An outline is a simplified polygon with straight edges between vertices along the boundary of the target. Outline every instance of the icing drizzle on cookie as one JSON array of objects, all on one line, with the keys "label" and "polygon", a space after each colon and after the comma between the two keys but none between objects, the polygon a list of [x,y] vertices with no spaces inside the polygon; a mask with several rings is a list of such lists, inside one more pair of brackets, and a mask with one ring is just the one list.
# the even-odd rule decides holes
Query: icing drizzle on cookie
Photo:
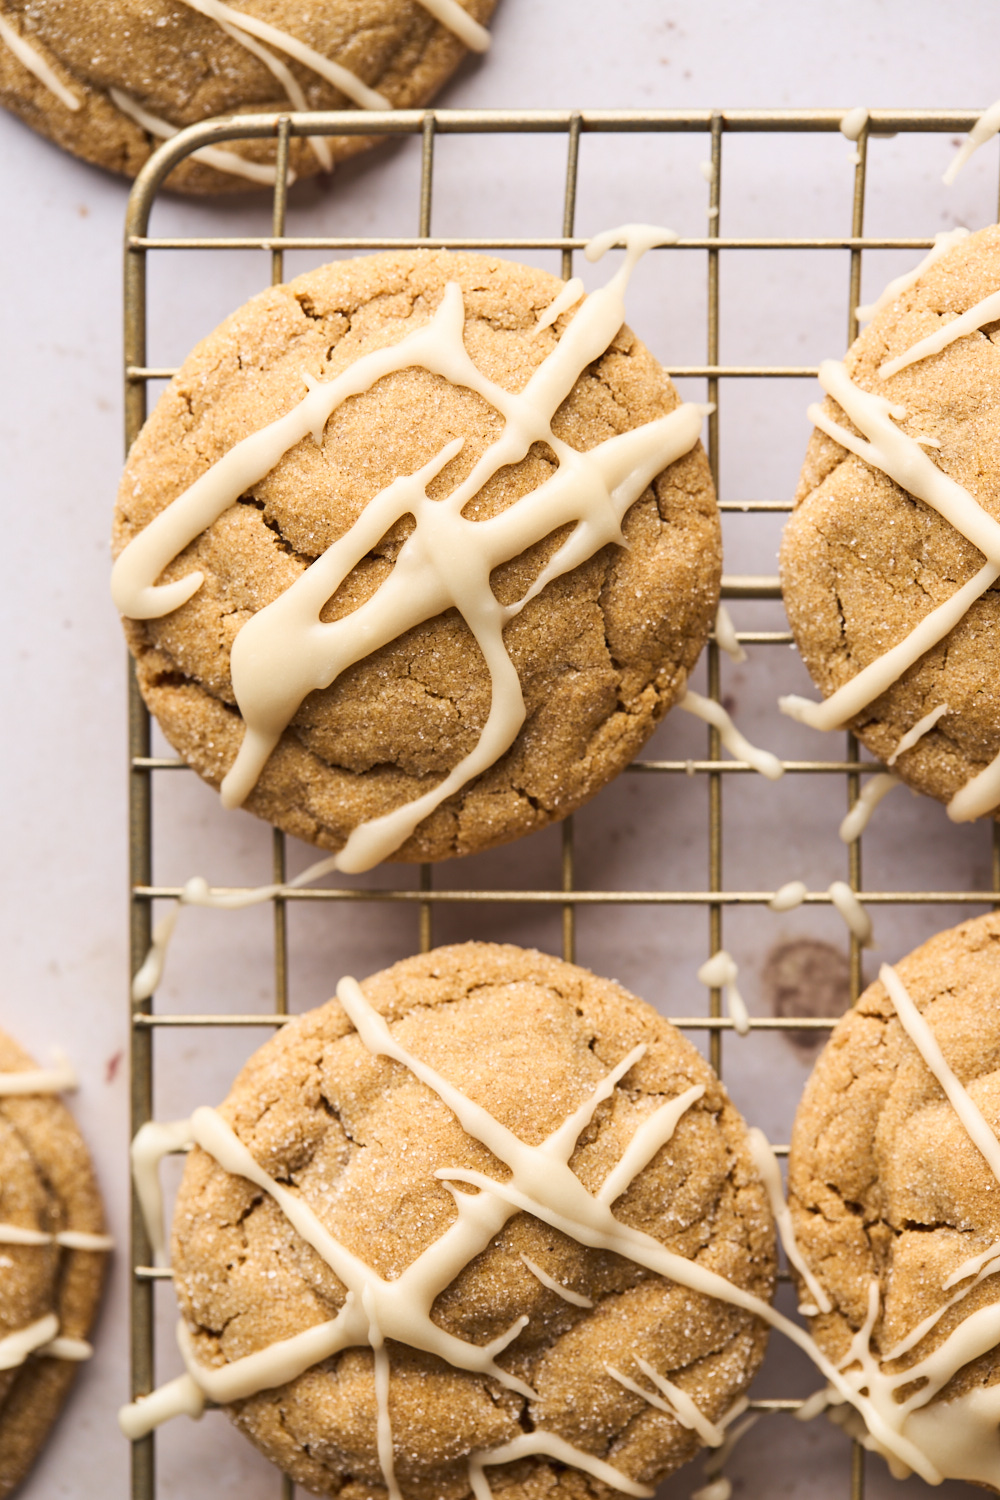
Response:
[{"label": "icing drizzle on cookie", "polygon": [[0,1097],[5,1096],[40,1094],[52,1094],[75,1090],[78,1086],[78,1079],[72,1064],[64,1052],[54,1049],[55,1065],[47,1070],[34,1068],[12,1071],[0,1072]]},{"label": "icing drizzle on cookie", "polygon": [[[142,1161],[136,1184],[152,1238],[162,1250],[162,1205],[155,1164],[168,1150],[198,1143],[227,1171],[242,1176],[269,1195],[347,1287],[347,1298],[335,1318],[223,1366],[200,1365],[183,1322],[178,1334],[187,1374],[121,1409],[119,1420],[125,1435],[135,1439],[180,1411],[199,1416],[207,1399],[224,1404],[284,1383],[346,1346],[368,1346],[384,1357],[376,1363],[381,1462],[392,1500],[400,1495],[391,1471],[391,1445],[383,1441],[388,1425],[386,1337],[435,1353],[457,1367],[490,1375],[511,1390],[534,1393],[494,1361],[527,1321],[521,1318],[490,1344],[478,1347],[445,1332],[429,1317],[434,1299],[520,1209],[584,1245],[612,1251],[682,1286],[756,1315],[804,1350],[841,1400],[851,1403],[884,1450],[923,1475],[935,1471],[920,1448],[891,1424],[857,1382],[844,1376],[804,1330],[755,1295],[616,1219],[610,1205],[670,1137],[684,1109],[700,1098],[700,1085],[661,1106],[639,1126],[621,1161],[596,1195],[589,1193],[568,1163],[578,1138],[598,1107],[646,1051],[643,1043],[629,1051],[575,1111],[540,1145],[530,1146],[398,1042],[354,980],[343,979],[336,994],[369,1054],[397,1060],[441,1099],[471,1138],[482,1143],[510,1172],[503,1181],[477,1171],[443,1167],[434,1175],[446,1184],[460,1182],[478,1189],[477,1194],[454,1193],[456,1217],[446,1231],[390,1282],[339,1243],[302,1199],[269,1176],[216,1111],[202,1107],[187,1122],[141,1128],[133,1151]],[[478,1500],[489,1500],[483,1468],[531,1453],[544,1453],[596,1475],[631,1496],[653,1493],[610,1466],[542,1429],[500,1447],[470,1455],[470,1481]]]},{"label": "icing drizzle on cookie", "polygon": [[647,1360],[637,1356],[636,1364],[657,1389],[652,1393],[610,1364],[605,1365],[607,1371],[622,1387],[639,1396],[649,1404],[675,1417],[681,1425],[696,1432],[706,1446],[720,1447],[724,1438],[723,1425],[711,1423],[689,1395],[654,1369]]},{"label": "icing drizzle on cookie", "polygon": [[955,245],[968,236],[970,232],[966,227],[959,226],[949,231],[943,231],[936,234],[932,248],[913,268],[890,281],[873,304],[857,307],[855,311],[859,320],[869,322],[919,279],[926,269]]},{"label": "icing drizzle on cookie", "polygon": [[[905,408],[854,384],[841,361],[826,360],[820,365],[819,382],[841,407],[862,437],[829,418],[817,403],[810,406],[807,413],[816,426],[849,451],[885,473],[907,492],[926,502],[987,558],[985,563],[960,589],[930,612],[902,640],[869,663],[820,704],[792,694],[779,699],[779,708],[793,719],[823,730],[841,727],[882,694],[959,623],[973,603],[1000,577],[1000,524],[981,508],[971,493],[935,465],[917,439],[906,435],[896,424],[907,416]],[[1000,805],[1000,754],[953,795],[947,806],[948,817],[957,822],[970,821]]]},{"label": "icing drizzle on cookie", "polygon": [[244,12],[219,0],[179,0],[182,4],[215,21],[232,36],[232,31],[243,32],[278,49],[324,79],[362,108],[378,110],[388,110],[392,107],[385,96],[370,88],[354,73],[282,29],[248,12]]},{"label": "icing drizzle on cookie", "polygon": [[[251,161],[228,149],[206,146],[191,153],[191,157],[217,170],[240,176],[263,185],[273,185],[276,179],[276,169],[273,165]],[[179,128],[146,110],[122,90],[112,87],[108,92],[116,107],[135,121],[143,130],[161,139],[169,139],[179,133]],[[288,182],[295,181],[295,173],[289,169]]]},{"label": "icing drizzle on cookie", "polygon": [[1000,319],[1000,292],[994,292],[960,315],[917,342],[902,354],[883,363],[879,368],[879,373],[883,378],[887,378],[910,365],[941,351],[957,340],[979,330],[986,325]]},{"label": "icing drizzle on cookie", "polygon": [[[259,42],[245,24],[248,17],[217,0],[181,0],[184,4],[215,20],[223,31],[253,56],[257,57],[277,80],[293,108],[302,112],[307,111],[309,106],[303,89],[287,64]],[[333,168],[333,158],[329,141],[324,136],[307,137],[309,145],[324,171],[331,172]],[[266,26],[265,30],[273,44],[274,38],[270,33],[277,33],[277,28]],[[351,80],[355,76],[336,65]],[[303,57],[297,51],[292,54],[302,63]],[[294,180],[294,174],[289,171],[288,182]],[[276,177],[276,171],[272,168],[272,182]],[[287,34],[280,33],[283,40]]]},{"label": "icing drizzle on cookie", "polygon": [[901,755],[918,743],[920,739],[934,727],[941,717],[950,711],[947,704],[940,704],[931,709],[928,713],[922,716],[901,738],[891,755],[887,757],[886,764],[891,767],[895,765]]},{"label": "icing drizzle on cookie", "polygon": [[0,15],[0,40],[27,70],[68,109],[76,112],[81,106],[81,101],[63,82],[41,54],[5,19]]},{"label": "icing drizzle on cookie", "polygon": [[594,1304],[592,1299],[565,1286],[559,1282],[525,1254],[521,1253],[520,1258],[524,1265],[541,1284],[564,1300],[573,1305],[586,1308],[593,1308]]},{"label": "icing drizzle on cookie", "polygon": [[[448,443],[415,474],[400,477],[372,498],[355,522],[287,590],[245,623],[233,642],[230,676],[246,728],[240,750],[221,787],[223,804],[238,807],[250,794],[290,720],[310,691],[329,687],[344,670],[422,622],[454,606],[461,612],[480,649],[491,677],[491,704],[479,741],[436,787],[408,803],[356,827],[335,860],[337,870],[365,871],[394,852],[441,803],[495,763],[515,741],[526,714],[519,678],[503,639],[504,628],[550,582],[584,562],[609,543],[621,545],[623,517],[657,475],[696,444],[707,406],[683,402],[674,412],[579,452],[552,433],[552,418],[585,368],[604,353],[624,322],[624,292],[635,264],[648,249],[676,240],[675,232],[644,225],[626,225],[598,236],[586,248],[592,261],[616,244],[625,244],[625,261],[605,286],[588,296],[522,391],[510,392],[480,372],[464,347],[464,302],[458,284],[450,283],[432,319],[389,347],[370,352],[329,382],[303,376],[309,392],[291,411],[236,444],[127,545],[112,569],[112,594],[120,612],[133,619],[155,618],[176,610],[202,586],[200,571],[160,586],[154,581],[171,562],[243,494],[267,475],[287,451],[310,434],[319,442],[332,411],[388,374],[417,365],[480,394],[505,420],[502,432],[445,499],[431,500],[426,488],[458,455],[464,440]],[[365,603],[337,621],[322,623],[319,614],[343,581],[395,522],[408,513],[416,521],[387,578]],[[559,464],[549,480],[488,520],[469,520],[462,511],[499,469],[522,460],[534,442],[550,446]],[[519,601],[502,607],[490,587],[491,571],[568,523],[573,530]]]},{"label": "icing drizzle on cookie", "polygon": [[[1000,1480],[1000,1384],[977,1386],[962,1395],[936,1403],[933,1399],[966,1364],[1000,1346],[1000,1302],[971,1312],[929,1355],[892,1373],[885,1368],[913,1350],[951,1308],[990,1275],[1000,1272],[1000,1244],[996,1244],[961,1266],[943,1283],[943,1291],[971,1276],[971,1280],[880,1357],[872,1353],[871,1340],[881,1309],[880,1286],[874,1279],[869,1286],[867,1314],[838,1369],[856,1391],[863,1391],[894,1438],[910,1443],[920,1462],[903,1456],[898,1443],[860,1426],[852,1412],[840,1421],[863,1445],[885,1456],[897,1478],[913,1469],[933,1485],[951,1477],[996,1486]],[[944,1057],[940,1044],[894,968],[884,963],[879,974],[901,1024],[957,1114],[968,1135],[1000,1185],[1000,1141]],[[843,1399],[838,1391],[825,1393],[835,1406]],[[903,1389],[911,1392],[902,1401],[896,1398]]]}]

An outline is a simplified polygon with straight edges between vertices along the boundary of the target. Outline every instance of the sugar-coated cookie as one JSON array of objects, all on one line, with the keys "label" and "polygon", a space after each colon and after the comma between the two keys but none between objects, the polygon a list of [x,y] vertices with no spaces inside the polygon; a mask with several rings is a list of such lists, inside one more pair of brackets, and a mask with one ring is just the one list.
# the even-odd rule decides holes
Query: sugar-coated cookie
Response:
[{"label": "sugar-coated cookie", "polygon": [[[0,102],[65,149],[109,170],[134,176],[160,141],[181,128],[214,116],[282,110],[417,107],[429,100],[470,48],[482,52],[490,42],[485,26],[496,0],[316,0],[307,6],[293,0],[103,0],[2,0],[0,7]],[[249,141],[205,148],[179,165],[169,177],[170,187],[194,194],[239,191],[274,182],[274,142]],[[311,175],[375,143],[371,136],[293,139],[289,161],[295,175]]]},{"label": "sugar-coated cookie", "polygon": [[971,236],[954,233],[914,281],[891,293],[841,365],[828,360],[820,371],[828,396],[820,409],[780,557],[785,604],[798,647],[827,704],[811,707],[796,699],[787,705],[795,715],[826,729],[845,722],[910,785],[947,803],[951,817],[964,822],[1000,805],[1000,706],[995,667],[1000,645],[1000,413],[1000,229],[994,226]]},{"label": "sugar-coated cookie", "polygon": [[1000,1139],[1000,917],[989,914],[934,936],[870,986],[834,1030],[809,1080],[795,1120],[790,1157],[790,1203],[798,1246],[815,1281],[800,1288],[811,1311],[813,1336],[855,1388],[867,1394],[867,1433],[849,1406],[836,1408],[848,1428],[888,1457],[896,1472],[915,1470],[933,1483],[946,1476],[1000,1486]]},{"label": "sugar-coated cookie", "polygon": [[33,1461],[72,1384],[78,1361],[90,1352],[85,1341],[95,1317],[101,1289],[107,1248],[102,1206],[88,1154],[70,1113],[52,1091],[60,1080],[40,1076],[38,1092],[18,1093],[20,1073],[38,1073],[32,1060],[8,1037],[0,1032],[0,1496],[6,1496],[20,1483]]},{"label": "sugar-coated cookie", "polygon": [[[508,946],[467,943],[401,962],[285,1027],[249,1060],[219,1111],[197,1110],[188,1126],[202,1146],[189,1156],[174,1216],[172,1265],[187,1329],[185,1358],[209,1396],[224,1400],[237,1381],[243,1398],[225,1402],[238,1426],[298,1483],[319,1494],[461,1497],[489,1486],[509,1497],[539,1495],[554,1486],[571,1495],[642,1494],[717,1432],[764,1354],[765,1325],[717,1293],[770,1297],[776,1267],[768,1200],[749,1157],[744,1124],[698,1051],[652,1009],[613,983],[545,955]],[[190,1392],[177,1390],[175,1409],[191,1411]]]},{"label": "sugar-coated cookie", "polygon": [[145,699],[172,744],[225,798],[322,847],[343,851],[344,869],[366,868],[383,857],[430,861],[494,846],[567,815],[628,763],[684,688],[715,615],[721,570],[719,521],[708,466],[697,438],[704,408],[680,403],[670,380],[622,320],[624,278],[651,236],[628,226],[628,263],[590,297],[542,271],[480,255],[402,252],[333,263],[255,297],[193,351],[135,442],[120,489],[115,529],[115,588]]}]

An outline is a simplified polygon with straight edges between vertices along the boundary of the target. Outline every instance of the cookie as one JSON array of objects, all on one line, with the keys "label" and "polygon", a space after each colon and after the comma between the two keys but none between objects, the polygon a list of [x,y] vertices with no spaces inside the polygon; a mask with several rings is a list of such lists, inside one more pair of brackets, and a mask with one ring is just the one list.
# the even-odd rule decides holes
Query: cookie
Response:
[{"label": "cookie", "polygon": [[582,285],[494,258],[423,250],[336,262],[255,297],[193,351],[135,442],[118,495],[113,586],[145,699],[173,747],[234,806],[241,804],[298,837],[340,853],[341,869],[365,869],[380,859],[437,860],[506,842],[572,812],[629,762],[684,688],[715,615],[721,568],[719,521],[707,462],[697,438],[705,408],[680,403],[670,380],[623,321],[623,286],[634,259],[665,233],[628,226],[601,243],[629,239],[627,261],[604,287],[581,301]]},{"label": "cookie", "polygon": [[842,1406],[836,1409],[850,1431],[887,1456],[897,1474],[913,1469],[934,1484],[944,1476],[977,1481],[1000,1490],[1000,1140],[1000,916],[988,914],[933,937],[872,985],[834,1029],[807,1085],[794,1125],[789,1170],[790,1203],[798,1246],[816,1281],[801,1290],[813,1308],[812,1333],[822,1349],[867,1396],[860,1414]]},{"label": "cookie", "polygon": [[[467,943],[406,960],[364,982],[342,981],[338,999],[290,1023],[249,1060],[220,1111],[199,1109],[186,1125],[160,1127],[166,1147],[199,1141],[188,1159],[174,1215],[172,1266],[187,1331],[181,1342],[189,1377],[126,1410],[122,1425],[134,1436],[171,1410],[197,1413],[202,1394],[220,1402],[265,1455],[315,1494],[459,1497],[483,1493],[605,1495],[610,1487],[637,1496],[708,1441],[721,1442],[721,1424],[763,1357],[766,1330],[740,1297],[770,1298],[775,1270],[773,1227],[766,1196],[749,1157],[745,1127],[717,1078],[692,1045],[652,1009],[613,983],[548,956],[508,946]],[[135,1157],[150,1161],[146,1135],[139,1136]]]},{"label": "cookie", "polygon": [[[490,43],[485,27],[496,0],[318,0],[305,8],[295,0],[240,0],[235,6],[218,0],[89,0],[84,19],[75,0],[4,0],[0,8],[0,102],[58,145],[103,168],[133,177],[164,138],[209,117],[278,111],[411,108],[426,104],[470,48],[482,52]],[[191,193],[232,192],[274,182],[274,142],[248,141],[201,149],[170,173],[169,187]],[[377,142],[361,135],[291,140],[290,165],[296,176],[313,175]]]},{"label": "cookie", "polygon": [[1000,805],[1000,707],[994,667],[1000,645],[1000,464],[1000,352],[994,352],[1000,315],[1000,229],[994,226],[951,242],[945,253],[933,256],[913,282],[892,294],[840,364],[826,362],[820,369],[828,399],[810,412],[817,420],[781,552],[782,584],[788,616],[804,662],[828,702],[819,707],[788,699],[786,709],[820,728],[846,724],[909,785],[948,804],[949,816],[964,822]]},{"label": "cookie", "polygon": [[39,1092],[18,1094],[17,1074],[37,1071],[31,1059],[9,1038],[0,1032],[0,1496],[6,1496],[20,1483],[33,1461],[72,1384],[78,1361],[90,1352],[85,1340],[96,1315],[107,1250],[102,1207],[87,1150],[67,1109],[49,1090],[67,1085],[69,1079],[39,1075]]}]

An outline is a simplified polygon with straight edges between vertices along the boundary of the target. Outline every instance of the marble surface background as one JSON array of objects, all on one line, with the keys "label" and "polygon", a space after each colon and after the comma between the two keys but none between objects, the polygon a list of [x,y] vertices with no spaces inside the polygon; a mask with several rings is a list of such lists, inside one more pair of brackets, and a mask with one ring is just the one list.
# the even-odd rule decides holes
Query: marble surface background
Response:
[{"label": "marble surface background", "polygon": [[[72,1107],[93,1148],[119,1245],[97,1343],[54,1439],[23,1490],[25,1500],[127,1496],[128,1450],[113,1421],[126,1392],[126,768],[124,648],[107,589],[109,516],[122,456],[121,240],[127,185],[64,155],[7,116],[0,118],[3,398],[0,413],[4,726],[0,1022],[45,1061],[56,1044],[72,1053],[82,1081]],[[499,0],[491,55],[466,64],[439,101],[453,107],[986,107],[999,92],[1000,12],[986,0],[798,4],[788,0],[541,0]],[[704,888],[707,802],[700,780],[623,776],[578,817],[580,885],[615,889]],[[722,359],[806,364],[844,350],[848,257],[789,253],[724,258]],[[726,885],[765,890],[797,876],[819,890],[847,870],[836,835],[845,789],[833,778],[726,781]],[[854,180],[846,141],[832,137],[733,137],[725,140],[724,233],[845,234]],[[530,144],[482,138],[439,143],[435,234],[559,232],[565,142],[542,136]],[[584,140],[578,219],[581,234],[636,217],[704,233],[706,139],[692,136],[656,142],[620,137]],[[581,915],[577,956],[675,1014],[701,1013],[706,995],[693,976],[709,948],[701,911],[613,907]],[[869,231],[916,236],[996,217],[998,145],[983,149],[949,191],[940,182],[953,148],[947,137],[904,137],[872,144]],[[949,825],[942,810],[897,790],[878,812],[865,848],[865,884],[872,888],[981,889],[990,881],[989,829]],[[812,381],[727,386],[723,396],[722,498],[788,498],[805,448]],[[269,917],[188,912],[158,1002],[171,1011],[266,1009]],[[270,834],[246,814],[225,814],[195,778],[178,774],[157,787],[156,880],[172,884],[199,870],[215,883],[269,878]],[[293,1009],[324,1001],[342,972],[368,973],[416,947],[415,912],[377,907],[298,907],[291,912]],[[333,183],[293,188],[289,221],[292,232],[410,233],[417,223],[418,145],[391,145],[339,171]],[[264,254],[160,256],[151,280],[151,364],[169,364],[269,277]],[[822,1498],[846,1495],[848,1448],[832,1427],[767,1416],[741,1446],[730,1467],[738,1494]],[[176,1422],[161,1439],[161,1500],[277,1496],[277,1476],[216,1413],[197,1426]],[[667,364],[704,358],[704,256],[647,259],[636,277],[629,319]],[[778,717],[776,692],[810,690],[800,662],[787,647],[755,649],[745,667],[722,664],[726,697],[750,737],[787,756],[840,755],[840,746]],[[725,1074],[738,1105],[777,1140],[784,1140],[812,1055],[776,1036],[726,1040]],[[737,957],[752,1011],[770,1013],[776,950],[799,939],[844,948],[844,927],[834,912],[813,906],[780,918],[759,907],[727,915],[724,940]],[[175,1033],[158,1042],[157,1113],[171,1118],[221,1094],[258,1035]],[[559,879],[557,832],[443,871],[447,886],[552,885]],[[558,916],[499,906],[454,907],[437,918],[436,941],[482,936],[558,948]],[[270,210],[243,194],[221,203],[161,199],[153,219],[156,232],[231,234],[264,230]],[[871,970],[966,913],[946,907],[878,908]],[[781,519],[727,517],[726,571],[773,573]],[[776,1349],[758,1389],[769,1396],[811,1391],[817,1381],[795,1355]],[[647,753],[674,758],[704,754],[704,727],[675,713]],[[916,257],[873,251],[865,265],[865,299]],[[162,1289],[161,1379],[180,1369],[169,1338],[173,1294]],[[776,605],[733,604],[743,628],[779,628]],[[917,1495],[919,1481],[895,1484],[873,1459],[868,1495]],[[665,1487],[671,1497],[687,1495],[702,1479],[695,1465]],[[370,876],[373,887],[413,882],[412,870]],[[312,852],[293,847],[291,869],[304,868]],[[289,274],[320,258],[292,256]]]}]

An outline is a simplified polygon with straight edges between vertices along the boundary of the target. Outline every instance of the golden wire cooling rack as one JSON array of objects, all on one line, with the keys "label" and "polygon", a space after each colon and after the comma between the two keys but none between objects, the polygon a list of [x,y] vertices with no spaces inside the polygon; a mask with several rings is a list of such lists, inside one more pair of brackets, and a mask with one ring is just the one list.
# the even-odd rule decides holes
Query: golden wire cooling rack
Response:
[{"label": "golden wire cooling rack", "polygon": [[[846,231],[840,235],[727,237],[722,232],[724,147],[738,136],[782,135],[819,140],[837,132],[845,111],[421,111],[246,115],[187,128],[158,149],[135,182],[129,203],[125,248],[125,400],[127,445],[145,420],[149,383],[169,378],[173,370],[147,363],[149,271],[152,259],[169,254],[263,252],[261,284],[283,280],[286,252],[342,252],[419,247],[554,253],[566,278],[586,241],[576,235],[578,184],[590,142],[625,136],[664,143],[681,135],[697,135],[707,156],[707,231],[656,254],[696,253],[703,258],[704,362],[667,367],[708,402],[723,402],[708,422],[707,450],[719,489],[720,439],[729,382],[753,382],[766,388],[817,374],[815,364],[722,363],[720,345],[724,266],[753,253],[773,262],[786,252],[839,253],[846,343],[857,334],[863,256],[870,251],[907,251],[913,264],[931,239],[865,236],[869,154],[894,135],[955,134],[971,129],[976,112],[871,111],[858,141]],[[156,1037],[190,1029],[209,1048],[221,1029],[281,1026],[290,1010],[290,903],[379,903],[385,924],[407,910],[415,915],[420,948],[429,949],[436,920],[463,906],[469,915],[503,904],[521,914],[543,910],[561,917],[561,955],[574,960],[581,924],[615,908],[704,913],[703,958],[723,947],[724,916],[744,909],[762,913],[774,889],[731,889],[724,877],[724,785],[753,774],[748,764],[722,756],[718,730],[707,728],[703,756],[638,760],[629,771],[653,786],[653,795],[671,797],[684,776],[707,788],[701,830],[702,888],[674,888],[671,849],[665,848],[656,878],[643,889],[601,889],[579,872],[602,873],[602,852],[589,849],[571,819],[564,821],[555,879],[544,885],[529,851],[518,867],[526,884],[467,888],[445,868],[394,866],[393,885],[348,883],[291,889],[286,882],[285,838],[273,833],[271,878],[282,888],[273,900],[273,1006],[251,1014],[158,1011],[152,1000],[131,1005],[131,1118],[133,1131],[153,1115]],[[286,235],[289,139],[311,134],[417,137],[421,150],[411,154],[419,222],[414,236]],[[431,232],[437,146],[461,136],[515,138],[527,153],[540,135],[564,142],[559,204],[539,203],[537,220],[552,226],[562,214],[561,235],[436,238]],[[151,236],[150,216],[170,169],[202,145],[252,138],[276,141],[276,176],[269,233],[255,236]],[[130,789],[131,973],[137,971],[150,945],[154,904],[178,900],[181,887],[154,883],[154,802],[185,767],[172,757],[153,755],[150,720],[130,675]],[[909,889],[907,861],[897,859],[892,887],[866,890],[862,882],[862,840],[835,848],[849,884],[869,909],[927,907],[926,937],[945,924],[947,906],[969,915],[1000,902],[1000,842],[992,825],[963,835],[978,840],[980,878],[964,889]],[[133,1395],[147,1394],[154,1380],[154,1293],[170,1272],[151,1268],[149,1243],[133,1200],[131,1342]],[[861,757],[853,736],[841,736],[842,758],[785,759],[786,781],[841,778],[837,808],[854,805],[863,777],[884,768]],[[725,575],[723,599],[770,602],[772,628],[737,631],[742,645],[787,649],[791,638],[780,612],[778,580],[773,575]],[[704,995],[704,1014],[669,1016],[702,1043],[712,1063],[722,1072],[723,1036],[732,1028],[718,989]],[[832,1017],[755,1014],[750,1031],[777,1044],[782,1034],[824,1033]],[[156,1500],[155,1434],[133,1444],[133,1500]],[[747,516],[751,526],[792,507],[787,498],[750,499],[720,490],[722,515]],[[864,1451],[855,1444],[844,1471],[853,1500],[861,1500],[865,1481]],[[864,984],[858,939],[846,938],[850,1000]],[[707,649],[707,693],[722,702],[719,646],[713,638]],[[809,1390],[752,1402],[761,1412],[795,1410]],[[732,1088],[744,1053],[727,1047],[726,1076]],[[830,908],[829,892],[811,889],[805,908]],[[295,1487],[275,1475],[272,1489],[288,1500]],[[598,210],[588,229],[608,227]],[[217,944],[228,941],[221,924]]]}]

